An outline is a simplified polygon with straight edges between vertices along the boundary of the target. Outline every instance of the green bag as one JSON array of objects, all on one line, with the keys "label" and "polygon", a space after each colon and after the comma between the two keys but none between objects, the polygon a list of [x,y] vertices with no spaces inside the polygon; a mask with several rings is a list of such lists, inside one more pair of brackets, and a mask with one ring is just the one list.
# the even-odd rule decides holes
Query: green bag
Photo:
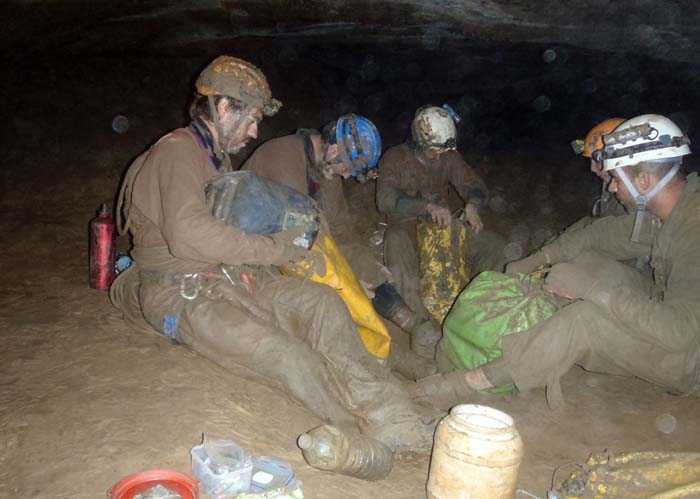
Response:
[{"label": "green bag", "polygon": [[497,359],[502,356],[501,341],[503,336],[527,330],[551,317],[562,304],[561,299],[546,292],[541,278],[523,274],[513,276],[495,272],[482,272],[470,282],[457,298],[443,325],[443,337],[440,343],[440,348],[454,368],[475,369],[490,361]]}]

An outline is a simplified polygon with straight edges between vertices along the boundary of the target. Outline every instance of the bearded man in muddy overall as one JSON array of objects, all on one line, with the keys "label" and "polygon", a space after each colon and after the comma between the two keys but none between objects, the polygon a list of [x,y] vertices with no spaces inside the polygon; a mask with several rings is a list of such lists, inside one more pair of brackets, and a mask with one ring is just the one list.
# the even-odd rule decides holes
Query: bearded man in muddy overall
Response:
[{"label": "bearded man in muddy overall", "polygon": [[204,69],[196,83],[197,90],[191,108],[191,124],[166,135],[133,162],[127,173],[120,196],[126,221],[121,230],[128,228],[133,236],[135,266],[116,280],[110,293],[115,304],[131,322],[147,326],[225,367],[239,366],[289,393],[321,419],[344,428],[357,428],[395,449],[416,449],[430,446],[434,421],[411,402],[404,388],[367,352],[345,305],[332,288],[299,278],[282,276],[277,267],[303,258],[308,252],[291,242],[300,235],[295,229],[270,235],[249,234],[212,216],[207,205],[203,186],[213,177],[231,170],[228,154],[237,154],[256,134],[261,117],[275,115],[281,104],[272,97],[265,75],[251,63],[229,56],[220,56]]},{"label": "bearded man in muddy overall", "polygon": [[[549,319],[526,332],[505,336],[502,341],[503,357],[481,368],[425,378],[412,388],[416,400],[428,400],[436,406],[447,407],[468,400],[476,390],[512,383],[520,390],[546,386],[549,405],[561,405],[560,379],[574,364],[595,372],[638,377],[679,395],[697,393],[700,386],[700,307],[696,304],[700,293],[700,181],[696,173],[686,176],[682,169],[683,158],[691,153],[687,136],[667,117],[650,114],[627,120],[603,138],[605,145],[601,157],[605,171],[611,175],[609,189],[629,211],[628,215],[604,217],[577,231],[567,232],[529,257],[508,266],[508,273],[529,273],[551,264],[545,286],[553,293],[572,300]],[[620,262],[649,255],[653,279]]]}]

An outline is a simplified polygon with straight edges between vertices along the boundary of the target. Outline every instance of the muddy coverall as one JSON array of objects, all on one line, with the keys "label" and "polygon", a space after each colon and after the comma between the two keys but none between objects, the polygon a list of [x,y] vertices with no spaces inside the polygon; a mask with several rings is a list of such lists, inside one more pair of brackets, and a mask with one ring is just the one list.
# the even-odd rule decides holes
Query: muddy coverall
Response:
[{"label": "muddy coverall", "polygon": [[[644,237],[637,244],[629,241],[635,215],[603,218],[578,231],[567,232],[541,250],[550,263],[573,262],[594,278],[596,283],[583,300],[576,301],[557,311],[553,317],[528,332],[503,337],[503,366],[520,390],[547,386],[548,401],[558,403],[561,398],[559,378],[575,364],[596,372],[631,375],[661,386],[674,393],[684,394],[698,390],[700,323],[700,257],[700,179],[693,173],[669,218],[662,222],[647,215]],[[650,254],[654,280],[619,262]]]},{"label": "muddy coverall", "polygon": [[465,203],[470,203],[479,208],[485,204],[487,197],[487,189],[481,178],[475,173],[458,152],[450,151],[441,154],[435,164],[424,166],[419,162],[409,144],[405,143],[386,150],[380,162],[376,198],[379,211],[386,214],[388,224],[384,238],[384,260],[394,279],[394,285],[408,305],[423,319],[428,319],[428,314],[420,295],[420,265],[417,246],[416,225],[419,216],[427,216],[427,205],[432,202],[447,203],[449,186],[453,187]]},{"label": "muddy coverall", "polygon": [[317,201],[332,230],[349,222],[350,212],[343,191],[342,178],[334,175],[330,180],[313,169],[314,153],[309,138],[310,134],[319,133],[312,130],[301,130],[294,134],[269,140],[258,147],[251,156],[242,166],[240,170],[250,170],[260,176],[280,183],[312,197]]},{"label": "muddy coverall", "polygon": [[253,171],[260,176],[288,186],[304,194],[312,196],[317,202],[328,224],[331,234],[356,275],[359,279],[372,285],[378,285],[385,279],[379,272],[375,262],[375,257],[370,248],[360,242],[361,236],[353,225],[355,221],[350,211],[343,192],[342,177],[335,175],[329,180],[314,167],[314,152],[309,136],[318,132],[311,130],[299,130],[296,134],[272,139],[260,145],[240,169]]},{"label": "muddy coverall", "polygon": [[[272,384],[282,388],[322,419],[343,426],[357,426],[396,449],[404,442],[394,433],[403,425],[413,428],[419,417],[403,388],[366,350],[344,303],[331,287],[292,277],[283,277],[269,262],[279,260],[280,245],[268,236],[249,235],[211,216],[205,202],[204,184],[218,173],[198,136],[190,128],[177,130],[165,136],[133,163],[126,177],[124,210],[133,236],[135,267],[116,279],[112,296],[127,318],[137,323],[141,317],[156,331],[188,346],[197,352],[225,367],[243,367]],[[249,276],[250,285],[239,278],[243,272]],[[417,444],[409,435],[407,448]]]}]

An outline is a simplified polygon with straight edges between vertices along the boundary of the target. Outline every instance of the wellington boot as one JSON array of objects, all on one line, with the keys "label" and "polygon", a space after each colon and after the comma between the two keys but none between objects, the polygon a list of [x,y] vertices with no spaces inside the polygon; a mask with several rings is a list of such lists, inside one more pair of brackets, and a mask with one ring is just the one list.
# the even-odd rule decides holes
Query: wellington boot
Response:
[{"label": "wellington boot", "polygon": [[412,380],[416,380],[421,379],[436,373],[438,370],[436,362],[430,359],[421,356],[410,350],[402,348],[397,345],[392,345],[392,350],[389,359],[389,367],[403,376]]},{"label": "wellington boot", "polygon": [[444,374],[436,374],[407,385],[407,389],[411,397],[415,402],[427,404],[442,410],[448,410],[455,405],[468,402],[476,394],[476,390],[467,383],[464,370],[457,370]]},{"label": "wellington boot", "polygon": [[410,340],[411,350],[421,356],[433,360],[435,359],[436,347],[442,336],[441,329],[438,324],[431,320],[426,320],[415,327],[410,332],[411,339]]},{"label": "wellington boot", "polygon": [[365,434],[370,437],[380,441],[396,452],[428,452],[432,447],[435,429],[443,414],[432,411],[420,411],[425,414],[416,414],[408,415],[404,418],[396,417],[384,424],[368,428]]}]

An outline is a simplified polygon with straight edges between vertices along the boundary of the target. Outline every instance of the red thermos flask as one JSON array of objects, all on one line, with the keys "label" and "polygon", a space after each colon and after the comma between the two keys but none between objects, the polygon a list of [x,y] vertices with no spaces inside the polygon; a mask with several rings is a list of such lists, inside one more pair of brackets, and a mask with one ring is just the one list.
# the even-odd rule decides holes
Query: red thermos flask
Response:
[{"label": "red thermos flask", "polygon": [[89,229],[90,236],[89,255],[89,284],[91,288],[103,290],[108,290],[115,276],[115,224],[109,211],[106,204],[102,204],[99,209],[96,217],[90,222]]}]

